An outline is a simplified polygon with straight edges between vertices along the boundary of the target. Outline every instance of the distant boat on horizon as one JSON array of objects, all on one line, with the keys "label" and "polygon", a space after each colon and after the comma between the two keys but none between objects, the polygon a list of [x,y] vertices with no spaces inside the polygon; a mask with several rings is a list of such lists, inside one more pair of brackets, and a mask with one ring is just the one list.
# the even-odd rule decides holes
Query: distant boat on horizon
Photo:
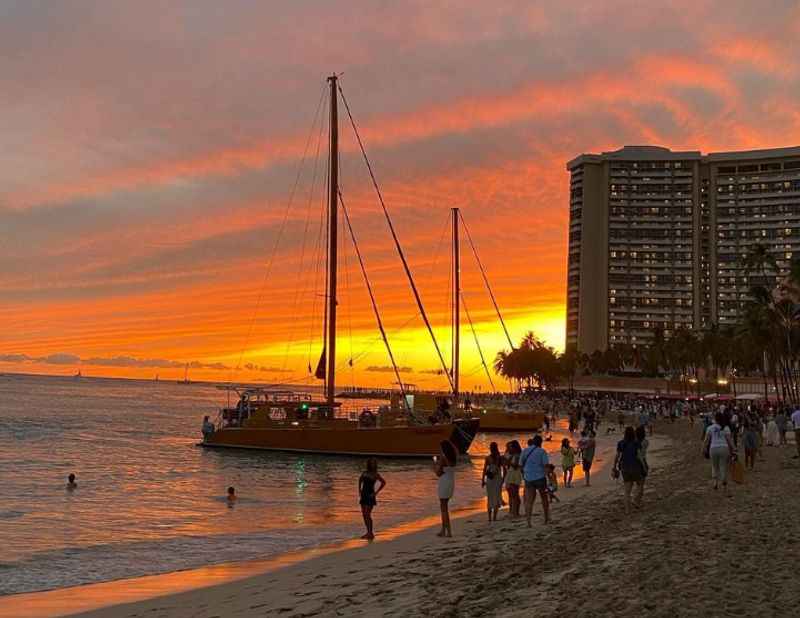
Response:
[{"label": "distant boat on horizon", "polygon": [[188,379],[188,375],[189,363],[186,363],[184,376],[183,380],[178,380],[177,383],[180,384],[191,384],[191,380]]},{"label": "distant boat on horizon", "polygon": [[79,370],[74,374],[73,378],[74,380],[78,380],[82,378],[82,374],[80,370]]}]

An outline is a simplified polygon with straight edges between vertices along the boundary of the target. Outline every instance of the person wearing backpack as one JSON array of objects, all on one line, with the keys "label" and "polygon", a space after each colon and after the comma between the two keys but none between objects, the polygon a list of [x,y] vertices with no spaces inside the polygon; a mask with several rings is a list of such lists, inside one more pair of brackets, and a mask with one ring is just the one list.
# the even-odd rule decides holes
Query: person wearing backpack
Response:
[{"label": "person wearing backpack", "polygon": [[704,443],[703,454],[711,460],[712,476],[714,483],[714,490],[718,489],[721,482],[726,495],[730,495],[727,482],[729,463],[735,450],[732,440],[730,428],[725,426],[723,413],[719,412],[715,416],[715,422],[707,428]]}]

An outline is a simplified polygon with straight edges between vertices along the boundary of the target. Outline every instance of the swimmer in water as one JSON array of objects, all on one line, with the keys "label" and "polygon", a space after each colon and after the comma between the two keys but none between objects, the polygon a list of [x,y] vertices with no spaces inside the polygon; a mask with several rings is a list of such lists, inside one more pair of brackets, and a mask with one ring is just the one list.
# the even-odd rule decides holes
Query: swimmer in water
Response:
[{"label": "swimmer in water", "polygon": [[78,488],[77,487],[76,477],[74,473],[70,473],[68,477],[68,482],[65,488],[69,491],[73,491]]},{"label": "swimmer in water", "polygon": [[236,501],[237,497],[235,493],[235,489],[233,486],[229,486],[227,492],[227,498],[228,504],[232,506]]}]

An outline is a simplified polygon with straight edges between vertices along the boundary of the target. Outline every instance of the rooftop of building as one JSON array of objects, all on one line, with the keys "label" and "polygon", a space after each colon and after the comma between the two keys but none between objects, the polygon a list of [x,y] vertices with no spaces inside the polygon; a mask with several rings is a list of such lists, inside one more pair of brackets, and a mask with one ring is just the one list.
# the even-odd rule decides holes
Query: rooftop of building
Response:
[{"label": "rooftop of building", "polygon": [[571,170],[585,163],[600,163],[604,161],[650,161],[697,160],[710,163],[733,162],[800,157],[800,146],[742,151],[716,152],[704,155],[699,151],[673,151],[666,147],[653,145],[627,145],[615,151],[605,151],[600,154],[584,153],[566,163],[567,170]]}]

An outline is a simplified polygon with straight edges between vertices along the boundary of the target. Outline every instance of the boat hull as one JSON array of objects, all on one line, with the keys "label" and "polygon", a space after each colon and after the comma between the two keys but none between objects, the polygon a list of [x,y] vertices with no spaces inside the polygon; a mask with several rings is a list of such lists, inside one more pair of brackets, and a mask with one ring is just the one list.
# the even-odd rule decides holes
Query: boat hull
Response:
[{"label": "boat hull", "polygon": [[493,409],[489,408],[478,412],[478,416],[480,420],[480,430],[501,432],[508,431],[538,431],[544,426],[544,413],[535,411],[526,412],[510,411],[502,409]]},{"label": "boat hull", "polygon": [[208,448],[232,448],[338,455],[387,457],[429,457],[440,454],[440,443],[445,440],[464,439],[455,425],[433,425],[429,426],[411,426],[366,428],[360,427],[331,429],[299,427],[293,428],[226,428],[218,430],[208,439],[198,444]]},{"label": "boat hull", "polygon": [[463,455],[467,454],[472,442],[480,427],[480,418],[465,418],[454,420],[454,429],[452,437],[450,439],[457,448],[459,453]]}]

